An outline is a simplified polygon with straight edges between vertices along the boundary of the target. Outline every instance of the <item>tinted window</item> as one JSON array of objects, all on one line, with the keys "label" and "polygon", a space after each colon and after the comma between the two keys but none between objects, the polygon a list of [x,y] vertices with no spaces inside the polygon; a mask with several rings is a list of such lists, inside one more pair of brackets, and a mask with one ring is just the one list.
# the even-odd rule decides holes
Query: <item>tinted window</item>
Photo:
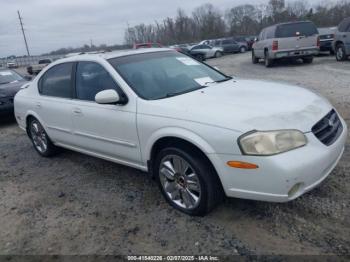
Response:
[{"label": "tinted window", "polygon": [[302,22],[298,23],[294,23],[281,25],[277,26],[276,31],[276,38],[282,38],[300,36],[310,36],[318,34],[318,33],[317,29],[313,23],[309,22]]},{"label": "tinted window", "polygon": [[117,86],[115,82],[107,71],[100,65],[94,62],[79,62],[77,67],[76,76],[76,93],[77,99],[85,100],[90,101],[95,101],[95,97],[97,93],[104,90],[111,89],[117,90]]},{"label": "tinted window", "polygon": [[206,45],[202,45],[201,48],[202,49],[211,49],[211,46]]},{"label": "tinted window", "polygon": [[348,18],[344,19],[339,25],[338,28],[339,32],[345,32],[350,30],[350,18]]},{"label": "tinted window", "polygon": [[207,82],[222,81],[226,79],[226,76],[195,60],[179,53],[170,51],[171,52],[159,52],[140,54],[114,58],[109,60],[111,64],[119,73],[130,86],[140,97],[151,100],[163,98],[203,88]]},{"label": "tinted window", "polygon": [[266,38],[269,39],[274,38],[274,28],[272,27],[268,28],[267,27],[266,34]]},{"label": "tinted window", "polygon": [[48,70],[42,77],[39,84],[40,89],[40,93],[44,95],[51,96],[66,98],[72,98],[71,77],[73,63],[63,63],[65,64],[60,64],[53,67]]},{"label": "tinted window", "polygon": [[231,40],[224,40],[223,39],[222,44],[227,44],[225,45],[229,44],[233,44],[233,41]]}]

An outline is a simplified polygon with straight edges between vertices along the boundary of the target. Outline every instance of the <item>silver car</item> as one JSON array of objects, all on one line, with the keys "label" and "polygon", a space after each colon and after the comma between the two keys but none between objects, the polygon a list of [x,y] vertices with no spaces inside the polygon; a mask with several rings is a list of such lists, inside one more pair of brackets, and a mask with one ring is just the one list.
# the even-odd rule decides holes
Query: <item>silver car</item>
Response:
[{"label": "silver car", "polygon": [[200,44],[198,45],[192,46],[189,51],[191,55],[195,56],[197,54],[202,54],[204,57],[205,55],[204,59],[209,58],[213,58],[213,57],[217,58],[222,56],[224,51],[223,48],[219,47],[215,47],[208,45],[204,44]]},{"label": "silver car", "polygon": [[350,55],[350,17],[346,18],[339,24],[337,32],[335,34],[335,38],[333,43],[337,61],[343,61],[347,59]]},{"label": "silver car", "polygon": [[252,50],[252,63],[258,63],[260,59],[264,59],[266,68],[272,66],[274,60],[285,58],[301,58],[304,63],[313,63],[313,56],[319,53],[320,42],[316,26],[312,22],[306,21],[300,22],[293,22],[274,25],[263,29],[253,45]]}]

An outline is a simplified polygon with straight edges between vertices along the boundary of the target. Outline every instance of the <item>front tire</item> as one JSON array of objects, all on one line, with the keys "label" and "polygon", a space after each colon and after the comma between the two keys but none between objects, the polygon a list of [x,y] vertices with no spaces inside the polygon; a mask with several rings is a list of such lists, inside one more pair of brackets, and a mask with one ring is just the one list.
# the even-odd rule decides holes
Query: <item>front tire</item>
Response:
[{"label": "front tire", "polygon": [[52,142],[41,124],[37,119],[33,118],[32,117],[29,121],[28,126],[28,133],[31,140],[35,149],[41,156],[45,157],[49,157],[55,155],[57,152],[57,148]]},{"label": "front tire", "polygon": [[343,44],[338,44],[336,47],[336,60],[339,61],[345,61],[347,58],[345,47]]},{"label": "front tire", "polygon": [[215,58],[219,58],[222,57],[223,54],[221,53],[223,52],[217,51],[215,53]]},{"label": "front tire", "polygon": [[173,147],[169,147],[160,151],[156,157],[154,167],[155,176],[160,189],[167,202],[176,209],[187,214],[195,216],[203,216],[213,209],[222,199],[223,195],[220,182],[215,172],[205,159],[198,154],[193,153],[188,153],[188,150]]}]

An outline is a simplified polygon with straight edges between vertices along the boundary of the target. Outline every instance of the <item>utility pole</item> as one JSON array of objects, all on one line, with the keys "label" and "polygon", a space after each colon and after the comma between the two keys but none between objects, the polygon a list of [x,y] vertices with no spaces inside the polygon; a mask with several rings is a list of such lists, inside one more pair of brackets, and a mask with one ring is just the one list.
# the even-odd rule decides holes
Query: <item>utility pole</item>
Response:
[{"label": "utility pole", "polygon": [[22,18],[19,11],[17,11],[18,13],[18,17],[20,22],[21,28],[22,31],[25,44],[28,56],[30,56],[30,54],[28,46],[26,37],[23,26],[22,19]]}]

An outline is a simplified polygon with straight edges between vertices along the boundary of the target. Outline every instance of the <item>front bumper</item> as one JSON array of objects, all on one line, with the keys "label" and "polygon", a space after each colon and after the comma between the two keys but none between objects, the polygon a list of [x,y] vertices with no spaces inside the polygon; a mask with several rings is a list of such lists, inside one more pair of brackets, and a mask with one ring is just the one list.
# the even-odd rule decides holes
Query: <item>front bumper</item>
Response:
[{"label": "front bumper", "polygon": [[4,98],[0,98],[0,115],[4,115],[13,114],[14,110],[13,98],[6,97]]},{"label": "front bumper", "polygon": [[326,41],[321,41],[320,44],[320,51],[331,51],[333,50],[332,43],[334,41],[330,40],[330,41],[328,40]]},{"label": "front bumper", "polygon": [[[308,144],[306,146],[280,154],[272,156],[255,156],[237,155],[217,154],[207,155],[212,160],[221,180],[224,190],[227,196],[232,197],[275,202],[286,202],[295,199],[320,184],[331,172],[335,167],[342,155],[347,137],[347,128],[345,122],[341,120],[344,127],[343,131],[339,138],[332,145],[328,146],[321,143],[311,132],[305,134],[308,140]],[[240,169],[229,167],[226,163],[233,160],[253,163],[258,165],[259,169]],[[291,189],[298,183],[299,188],[291,193]]]},{"label": "front bumper", "polygon": [[291,58],[295,58],[309,56],[314,56],[319,54],[319,49],[317,48],[313,48],[315,49],[309,49],[291,50],[286,50],[274,52],[270,55],[273,56],[270,58],[274,59]]}]

